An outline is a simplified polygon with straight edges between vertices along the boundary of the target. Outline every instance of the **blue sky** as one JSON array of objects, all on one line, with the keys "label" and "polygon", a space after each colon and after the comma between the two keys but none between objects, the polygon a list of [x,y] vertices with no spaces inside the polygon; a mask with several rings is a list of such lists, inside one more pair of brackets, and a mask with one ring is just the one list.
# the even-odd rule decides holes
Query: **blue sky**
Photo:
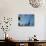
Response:
[{"label": "blue sky", "polygon": [[30,14],[22,14],[18,16],[21,16],[21,20],[20,18],[19,22],[22,26],[22,23],[24,25],[29,23],[30,21],[30,25],[28,26],[33,26],[34,24],[34,15]]}]

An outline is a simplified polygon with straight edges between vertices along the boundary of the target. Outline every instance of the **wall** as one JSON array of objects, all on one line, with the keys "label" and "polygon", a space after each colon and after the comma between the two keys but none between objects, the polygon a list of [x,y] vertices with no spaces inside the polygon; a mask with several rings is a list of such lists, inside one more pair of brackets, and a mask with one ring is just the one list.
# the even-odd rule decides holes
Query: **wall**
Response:
[{"label": "wall", "polygon": [[[35,33],[37,35],[37,39],[41,40],[45,40],[45,36],[44,35],[46,34],[45,31],[45,20],[46,10],[46,6],[43,5],[43,7],[35,8],[31,7],[28,0],[0,0],[0,15],[1,17],[5,16],[8,17],[12,17],[13,19],[12,25],[10,29],[10,31],[8,31],[9,36],[13,38],[14,40],[16,37],[16,40],[26,40],[30,38],[28,37],[32,37]],[[17,18],[19,13],[22,13],[20,14],[25,13],[30,14],[31,13],[32,15],[32,12],[35,16],[35,26],[33,27],[18,27],[18,18]],[[1,39],[2,39],[2,35],[0,38]],[[2,32],[2,31],[1,30],[1,32]]]}]

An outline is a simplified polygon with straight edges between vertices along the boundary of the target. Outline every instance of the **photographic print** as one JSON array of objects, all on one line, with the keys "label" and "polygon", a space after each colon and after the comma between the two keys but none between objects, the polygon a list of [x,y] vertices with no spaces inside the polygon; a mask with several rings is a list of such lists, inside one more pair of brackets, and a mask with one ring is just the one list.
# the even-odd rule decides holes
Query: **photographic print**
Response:
[{"label": "photographic print", "polygon": [[18,17],[18,26],[34,26],[34,15],[32,14],[19,14]]}]

